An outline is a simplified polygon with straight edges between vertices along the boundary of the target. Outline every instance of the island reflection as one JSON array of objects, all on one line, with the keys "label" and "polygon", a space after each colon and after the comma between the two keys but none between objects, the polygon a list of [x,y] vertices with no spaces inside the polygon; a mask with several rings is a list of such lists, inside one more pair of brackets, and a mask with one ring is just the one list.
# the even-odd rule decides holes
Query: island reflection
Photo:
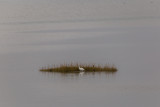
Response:
[{"label": "island reflection", "polygon": [[65,78],[77,78],[86,77],[90,77],[94,78],[96,76],[101,76],[99,77],[103,76],[106,76],[107,78],[112,77],[116,75],[116,72],[74,72],[76,73],[72,72],[68,72],[70,73],[64,72],[40,72],[41,74],[46,76],[50,78],[54,78],[58,77]]}]

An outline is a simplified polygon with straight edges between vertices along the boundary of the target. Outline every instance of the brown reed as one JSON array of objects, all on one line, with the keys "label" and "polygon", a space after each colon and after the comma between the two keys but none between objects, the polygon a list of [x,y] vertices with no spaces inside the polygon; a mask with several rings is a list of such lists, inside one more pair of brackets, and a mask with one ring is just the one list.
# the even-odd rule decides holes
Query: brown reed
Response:
[{"label": "brown reed", "polygon": [[76,63],[76,64],[71,63],[69,64],[61,64],[58,66],[54,65],[51,67],[42,67],[40,70],[40,71],[45,72],[60,72],[64,73],[71,72],[79,72],[79,66],[84,68],[86,70],[83,72],[117,72],[117,68],[113,65],[105,64],[107,65],[101,66],[103,65],[89,64],[80,64]]}]

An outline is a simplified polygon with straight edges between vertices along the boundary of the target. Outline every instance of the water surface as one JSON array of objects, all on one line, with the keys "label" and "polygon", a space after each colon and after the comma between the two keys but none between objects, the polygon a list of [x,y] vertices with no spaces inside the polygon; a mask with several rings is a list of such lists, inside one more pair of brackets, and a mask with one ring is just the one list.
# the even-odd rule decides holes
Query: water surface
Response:
[{"label": "water surface", "polygon": [[[160,44],[160,13],[160,2],[157,0],[148,1],[150,0],[127,0],[129,1],[121,0],[80,0],[82,1],[74,0],[60,0],[62,1],[54,0],[13,0],[0,0],[0,82],[0,106],[5,107],[42,107],[46,106],[65,107],[116,107],[160,107],[160,91],[159,76],[160,52],[159,48]],[[109,63],[114,64],[118,67],[118,72],[113,74],[99,73],[86,73],[82,75],[77,74],[43,73],[38,71],[42,66],[46,66],[54,64],[60,64],[66,62],[72,62],[89,63],[104,64]]]}]

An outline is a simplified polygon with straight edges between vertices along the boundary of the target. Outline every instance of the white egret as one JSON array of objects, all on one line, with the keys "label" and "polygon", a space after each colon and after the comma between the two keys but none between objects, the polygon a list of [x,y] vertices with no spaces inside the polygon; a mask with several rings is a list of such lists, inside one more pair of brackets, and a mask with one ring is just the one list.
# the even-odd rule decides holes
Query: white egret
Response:
[{"label": "white egret", "polygon": [[81,67],[79,67],[80,72],[81,71],[84,71],[85,69]]}]

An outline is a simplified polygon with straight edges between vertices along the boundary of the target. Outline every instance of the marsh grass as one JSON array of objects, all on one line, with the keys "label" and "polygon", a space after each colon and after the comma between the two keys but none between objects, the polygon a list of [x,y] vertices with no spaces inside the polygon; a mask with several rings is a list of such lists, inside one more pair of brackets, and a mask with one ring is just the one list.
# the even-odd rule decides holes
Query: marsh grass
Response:
[{"label": "marsh grass", "polygon": [[85,72],[116,72],[117,70],[117,68],[113,65],[105,64],[107,65],[101,66],[103,65],[89,64],[77,64],[79,63],[75,64],[71,63],[72,64],[62,64],[58,66],[54,65],[51,67],[42,67],[40,70],[40,71],[45,72],[57,72],[68,73],[66,72],[70,73],[75,72],[79,72],[79,68],[78,68],[79,66],[84,68],[85,70]]}]

